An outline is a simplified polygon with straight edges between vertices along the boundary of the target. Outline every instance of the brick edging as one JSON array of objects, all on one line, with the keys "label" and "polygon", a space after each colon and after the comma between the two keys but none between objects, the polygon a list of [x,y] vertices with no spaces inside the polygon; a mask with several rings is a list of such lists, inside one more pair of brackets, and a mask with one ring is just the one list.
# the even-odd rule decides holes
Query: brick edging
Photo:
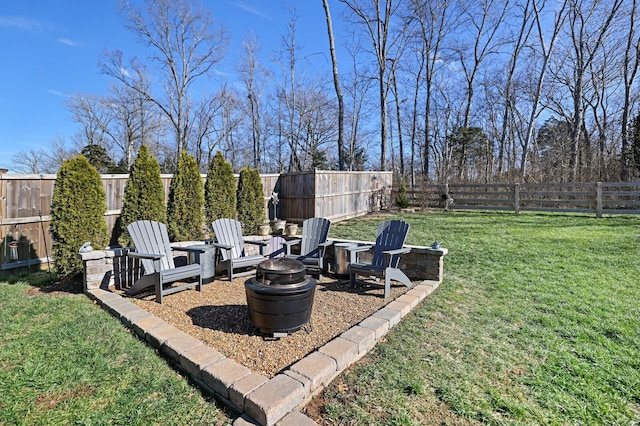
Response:
[{"label": "brick edging", "polygon": [[87,295],[98,302],[103,308],[117,318],[140,338],[154,348],[192,378],[205,391],[212,394],[241,415],[233,424],[241,426],[257,423],[263,425],[314,424],[315,422],[298,411],[335,378],[374,347],[378,341],[406,315],[439,286],[439,281],[423,281],[393,301],[270,379],[258,374],[228,358],[202,342],[153,315],[117,294],[103,289],[91,289],[86,291]]}]

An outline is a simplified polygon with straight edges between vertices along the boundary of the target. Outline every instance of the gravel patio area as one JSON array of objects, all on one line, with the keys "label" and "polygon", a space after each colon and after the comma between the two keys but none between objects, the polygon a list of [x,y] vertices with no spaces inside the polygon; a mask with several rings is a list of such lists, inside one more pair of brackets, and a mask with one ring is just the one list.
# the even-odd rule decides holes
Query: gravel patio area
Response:
[{"label": "gravel patio area", "polygon": [[312,330],[308,326],[283,338],[276,339],[263,336],[250,322],[247,308],[244,284],[251,276],[245,276],[230,281],[216,280],[203,286],[202,292],[191,289],[166,296],[162,305],[155,302],[155,294],[149,294],[127,299],[168,323],[209,345],[227,357],[266,377],[271,377],[361,321],[410,289],[398,283],[392,283],[390,299],[383,299],[384,288],[372,282],[360,281],[361,285],[354,289],[349,288],[348,281],[324,276],[317,284],[312,314]]}]

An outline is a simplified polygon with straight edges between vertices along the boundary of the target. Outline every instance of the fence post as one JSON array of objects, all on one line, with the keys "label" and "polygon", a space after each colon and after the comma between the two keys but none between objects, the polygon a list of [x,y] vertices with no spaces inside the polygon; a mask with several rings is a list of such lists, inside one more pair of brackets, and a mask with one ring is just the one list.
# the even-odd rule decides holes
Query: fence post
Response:
[{"label": "fence post", "polygon": [[601,218],[602,216],[603,209],[602,190],[602,182],[597,182],[596,185],[596,212],[597,218]]},{"label": "fence post", "polygon": [[519,208],[520,188],[519,183],[515,183],[514,186],[514,210],[516,214],[519,214]]}]

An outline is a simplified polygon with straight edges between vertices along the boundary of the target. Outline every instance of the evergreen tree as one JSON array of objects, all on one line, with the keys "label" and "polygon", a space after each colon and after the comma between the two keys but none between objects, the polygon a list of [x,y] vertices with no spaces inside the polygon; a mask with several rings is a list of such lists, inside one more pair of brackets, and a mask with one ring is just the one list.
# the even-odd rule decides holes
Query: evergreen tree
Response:
[{"label": "evergreen tree", "polygon": [[138,151],[137,155],[132,165],[130,175],[125,187],[120,220],[119,236],[118,241],[120,245],[125,247],[132,245],[127,228],[130,223],[141,220],[151,220],[166,223],[166,214],[165,195],[158,162],[148,149],[147,145],[142,145]]},{"label": "evergreen tree", "polygon": [[222,153],[218,151],[213,160],[209,165],[207,175],[205,186],[205,212],[207,227],[215,220],[221,218],[229,218],[236,219],[237,215],[236,206],[237,202],[236,189],[236,182],[231,164],[223,158]]},{"label": "evergreen tree", "polygon": [[401,176],[400,180],[400,184],[396,204],[399,208],[406,208],[409,206],[409,202],[406,191],[406,186],[404,180]]},{"label": "evergreen tree", "polygon": [[264,190],[258,170],[245,167],[240,171],[237,194],[237,204],[238,220],[243,224],[245,233],[256,233],[259,226],[263,224],[265,220],[265,213]]},{"label": "evergreen tree", "polygon": [[204,213],[204,185],[195,159],[185,151],[181,151],[175,171],[171,182],[167,210],[167,226],[170,239],[174,241],[201,240],[203,235]]},{"label": "evergreen tree", "polygon": [[110,173],[116,173],[117,167],[112,158],[108,154],[105,148],[97,144],[89,144],[82,149],[80,153],[89,161],[89,163],[95,167],[99,173],[103,174]]},{"label": "evergreen tree", "polygon": [[55,259],[55,268],[59,276],[67,276],[82,272],[83,268],[82,262],[78,257],[78,251],[85,242],[90,242],[94,249],[101,249],[105,247],[108,241],[108,229],[104,216],[106,212],[106,196],[99,173],[83,155],[77,155],[70,159],[65,160],[58,171],[52,196],[50,232],[53,240],[53,255]]}]

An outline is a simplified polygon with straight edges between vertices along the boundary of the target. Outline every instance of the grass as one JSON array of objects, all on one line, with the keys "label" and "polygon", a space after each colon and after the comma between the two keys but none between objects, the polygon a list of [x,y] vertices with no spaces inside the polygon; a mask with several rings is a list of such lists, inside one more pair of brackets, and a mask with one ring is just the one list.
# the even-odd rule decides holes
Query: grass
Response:
[{"label": "grass", "polygon": [[[440,239],[450,252],[445,258],[445,278],[440,287],[388,334],[375,350],[334,381],[316,401],[315,406],[326,423],[347,424],[632,424],[640,422],[640,256],[640,217],[607,217],[599,220],[591,216],[464,212],[403,215],[411,223],[408,244],[426,245]],[[122,327],[121,323],[80,294],[42,294],[49,290],[47,273],[0,278],[0,425],[90,424],[165,425],[229,424],[234,417],[198,390],[150,348]],[[380,216],[333,224],[332,236],[373,241]]]},{"label": "grass", "polygon": [[0,283],[0,425],[114,424],[127,425],[206,425],[229,424],[232,420],[216,402],[205,396],[172,368],[153,350],[123,328],[120,322],[95,305],[85,295],[66,293],[47,295],[49,276],[41,273],[2,279]]},{"label": "grass", "polygon": [[[589,216],[467,212],[404,215],[411,226],[407,243],[425,246],[438,239],[450,250],[445,259],[445,278],[439,289],[387,336],[386,341],[345,374],[338,378],[320,397],[321,415],[327,422],[346,424],[454,424],[477,423],[500,424],[636,424],[640,422],[640,277],[640,217],[608,217],[601,219]],[[331,232],[334,237],[373,240],[379,217],[336,224]]]}]

